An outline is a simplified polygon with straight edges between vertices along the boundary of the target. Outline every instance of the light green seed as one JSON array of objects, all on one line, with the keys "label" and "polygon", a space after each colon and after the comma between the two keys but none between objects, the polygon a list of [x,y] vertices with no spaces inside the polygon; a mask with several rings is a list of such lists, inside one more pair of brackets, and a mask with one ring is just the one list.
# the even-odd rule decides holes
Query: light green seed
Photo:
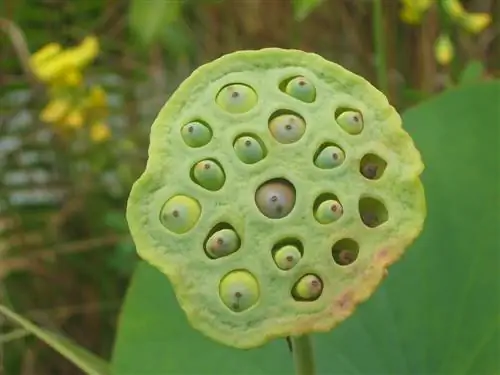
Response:
[{"label": "light green seed", "polygon": [[344,162],[345,158],[345,154],[343,150],[336,146],[328,146],[321,150],[317,156],[314,162],[316,166],[322,169],[331,169],[340,166]]},{"label": "light green seed", "polygon": [[194,166],[194,170],[193,174],[195,182],[201,186],[209,190],[214,191],[218,190],[224,185],[225,181],[225,175],[223,170],[221,166],[214,161],[207,159],[199,162]]},{"label": "light green seed", "polygon": [[230,254],[238,250],[240,246],[241,242],[239,237],[235,231],[231,229],[223,229],[216,232],[206,241],[205,249],[208,255],[212,258],[219,258]]},{"label": "light green seed", "polygon": [[292,210],[295,204],[296,196],[294,188],[288,183],[280,181],[271,181],[260,186],[256,192],[255,197],[256,204],[262,214],[269,218],[276,219],[282,218],[288,215]]},{"label": "light green seed", "polygon": [[246,85],[240,84],[233,84],[224,87],[218,94],[216,100],[217,104],[223,109],[228,112],[233,113],[243,113],[248,111],[252,108],[257,104],[257,95],[254,90],[250,87]]},{"label": "light green seed", "polygon": [[289,81],[285,88],[285,92],[291,96],[304,102],[310,103],[314,101],[316,96],[316,91],[314,86],[306,77],[301,76],[293,78]]},{"label": "light green seed", "polygon": [[343,130],[352,135],[359,134],[363,130],[364,124],[363,117],[361,113],[357,111],[348,110],[341,113],[336,119],[337,123],[341,126]]},{"label": "light green seed", "polygon": [[292,293],[295,298],[301,300],[312,301],[317,299],[322,294],[323,284],[321,280],[317,275],[309,274],[302,277],[295,285]]},{"label": "light green seed", "polygon": [[221,281],[219,287],[219,294],[224,304],[234,312],[241,312],[248,309],[256,304],[260,295],[259,286],[255,277],[248,271],[239,270],[237,271],[233,271],[226,275]]},{"label": "light green seed", "polygon": [[280,143],[284,144],[288,144],[293,143],[297,141],[302,137],[305,132],[306,125],[304,121],[301,117],[291,114],[283,114],[275,117],[270,121],[269,126],[270,131],[273,137]]},{"label": "light green seed", "polygon": [[317,221],[322,224],[328,224],[333,222],[339,219],[343,214],[343,208],[341,204],[336,200],[325,200],[319,205],[314,213],[314,215]]},{"label": "light green seed", "polygon": [[256,138],[249,136],[240,136],[234,144],[234,148],[237,155],[241,161],[247,164],[253,164],[263,159],[265,154],[265,150],[261,144]]},{"label": "light green seed", "polygon": [[187,196],[180,195],[170,198],[161,209],[160,218],[161,223],[169,230],[175,233],[181,234],[187,232],[195,226],[199,219],[201,212],[201,207],[197,200]]},{"label": "light green seed", "polygon": [[275,252],[274,256],[274,260],[276,264],[280,269],[284,270],[288,270],[294,267],[298,263],[302,256],[301,253],[297,247],[292,245],[286,245]]},{"label": "light green seed", "polygon": [[196,148],[201,147],[209,143],[212,137],[212,132],[210,128],[206,125],[200,122],[196,121],[187,124],[182,127],[181,134],[184,141],[188,146]]}]

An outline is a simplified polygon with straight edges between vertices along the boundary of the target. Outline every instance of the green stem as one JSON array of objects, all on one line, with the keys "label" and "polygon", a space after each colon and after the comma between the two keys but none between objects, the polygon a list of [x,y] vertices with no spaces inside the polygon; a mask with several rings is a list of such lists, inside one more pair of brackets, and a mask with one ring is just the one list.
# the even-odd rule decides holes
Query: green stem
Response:
[{"label": "green stem", "polygon": [[373,31],[375,55],[375,61],[377,76],[377,82],[380,90],[386,94],[388,93],[388,89],[387,68],[385,50],[384,29],[382,7],[382,0],[373,0]]},{"label": "green stem", "polygon": [[311,339],[308,335],[302,335],[304,336],[291,337],[293,351],[293,355],[295,370],[296,375],[315,375],[315,368],[313,350]]}]

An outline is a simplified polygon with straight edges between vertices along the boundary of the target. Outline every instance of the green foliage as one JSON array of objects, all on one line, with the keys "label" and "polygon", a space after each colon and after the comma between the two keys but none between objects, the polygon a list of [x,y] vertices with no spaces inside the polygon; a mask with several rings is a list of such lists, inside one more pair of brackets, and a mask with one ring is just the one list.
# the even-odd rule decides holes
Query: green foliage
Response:
[{"label": "green foliage", "polygon": [[[406,129],[410,132],[422,153],[426,167],[423,177],[429,207],[428,219],[422,235],[399,263],[392,267],[388,278],[374,296],[358,308],[354,315],[331,332],[315,336],[315,346],[319,373],[360,374],[376,373],[419,374],[430,373],[469,374],[489,374],[499,370],[496,350],[499,338],[498,301],[495,297],[500,293],[496,270],[498,217],[500,211],[495,171],[499,170],[498,160],[500,113],[492,104],[500,96],[500,82],[473,85],[447,92],[406,112],[403,117]],[[291,359],[284,342],[278,340],[258,349],[247,351],[231,349],[211,341],[190,327],[166,278],[159,271],[142,262],[136,271],[123,308],[113,359],[113,368],[115,374],[256,374],[291,373]]]},{"label": "green foliage", "polygon": [[458,80],[458,84],[462,85],[472,83],[476,83],[482,79],[485,73],[485,68],[483,62],[476,60],[474,60],[469,62],[461,72]]},{"label": "green foliage", "polygon": [[292,0],[293,9],[294,13],[294,17],[297,21],[301,21],[303,20],[320,5],[325,0]]}]

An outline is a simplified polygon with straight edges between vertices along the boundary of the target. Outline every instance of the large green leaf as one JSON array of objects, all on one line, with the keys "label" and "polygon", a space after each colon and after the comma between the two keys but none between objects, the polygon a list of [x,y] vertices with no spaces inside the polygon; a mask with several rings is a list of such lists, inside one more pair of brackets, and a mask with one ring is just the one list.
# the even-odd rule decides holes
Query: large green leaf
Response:
[{"label": "large green leaf", "polygon": [[[498,231],[500,227],[500,201],[499,197],[500,147],[500,82],[467,86],[447,92],[404,113],[405,128],[412,134],[427,166],[423,176],[428,202],[428,217],[423,233],[401,261],[390,269],[390,275],[373,297],[359,307],[355,314],[330,333],[314,335],[319,374],[454,374],[489,375],[500,371],[498,358],[500,312],[498,272],[500,251]],[[135,374],[282,374],[291,372],[291,359],[283,340],[271,343],[262,348],[248,351],[238,351],[216,344],[190,328],[165,277],[149,265],[141,264],[135,274],[124,306],[115,348],[113,365],[116,375]]]},{"label": "large green leaf", "polygon": [[110,373],[108,364],[103,360],[67,338],[39,327],[30,321],[3,305],[0,305],[0,315],[3,315],[14,322],[19,325],[39,339],[43,341],[71,362],[86,374],[93,375],[106,375]]}]

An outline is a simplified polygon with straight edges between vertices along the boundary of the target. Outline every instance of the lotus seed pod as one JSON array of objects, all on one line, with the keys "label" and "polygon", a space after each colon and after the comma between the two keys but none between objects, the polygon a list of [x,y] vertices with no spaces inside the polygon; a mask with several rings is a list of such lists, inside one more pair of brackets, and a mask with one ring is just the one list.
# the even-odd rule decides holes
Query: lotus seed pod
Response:
[{"label": "lotus seed pod", "polygon": [[309,274],[302,277],[296,284],[293,289],[292,293],[294,297],[299,300],[306,300],[304,301],[316,300],[320,296],[323,289],[323,284],[321,279],[317,275]]},{"label": "lotus seed pod", "polygon": [[270,120],[269,124],[269,128],[272,135],[279,143],[286,144],[297,142],[304,134],[306,125],[304,120],[300,117],[296,115],[292,114],[283,114],[275,117]]},{"label": "lotus seed pod", "polygon": [[224,172],[222,168],[219,164],[212,160],[204,160],[197,163],[194,167],[193,174],[193,178],[196,183],[205,188],[209,190],[215,191],[220,189],[224,184],[225,180],[225,176]]},{"label": "lotus seed pod", "polygon": [[193,228],[198,221],[201,213],[201,208],[198,202],[194,199],[190,197],[179,195],[180,196],[175,196],[169,199],[161,209],[160,219],[165,228],[175,233],[181,234],[186,232]]},{"label": "lotus seed pod", "polygon": [[234,149],[236,154],[241,161],[247,164],[253,164],[263,159],[265,155],[265,151],[263,146],[256,138],[249,136],[242,136],[237,139],[234,145]]},{"label": "lotus seed pod", "polygon": [[331,169],[340,166],[344,162],[345,158],[345,154],[343,150],[336,146],[328,146],[323,148],[316,157],[314,162],[316,166],[322,169]]},{"label": "lotus seed pod", "polygon": [[341,204],[336,200],[326,200],[321,202],[315,211],[314,215],[317,221],[322,224],[328,224],[338,220],[342,216],[343,212],[343,208]]},{"label": "lotus seed pod", "polygon": [[256,279],[250,272],[241,270],[233,271],[228,274],[221,280],[219,290],[220,297],[226,306],[234,312],[242,312],[254,306],[258,302],[259,296],[259,285]]},{"label": "lotus seed pod", "polygon": [[274,255],[274,259],[276,264],[280,269],[284,270],[288,270],[294,267],[299,261],[302,256],[301,253],[297,247],[292,245],[286,245],[276,251]]},{"label": "lotus seed pod", "polygon": [[[152,125],[147,166],[142,176],[134,183],[127,206],[127,219],[139,255],[166,275],[190,324],[205,335],[225,345],[240,348],[255,348],[275,339],[330,330],[353,313],[357,305],[375,292],[389,266],[400,258],[422,229],[426,210],[423,188],[419,178],[424,166],[411,138],[402,127],[400,116],[384,95],[364,79],[317,55],[299,51],[272,48],[231,53],[201,67],[184,81],[170,97]],[[194,147],[178,136],[192,119],[208,126],[212,136],[203,147]],[[314,104],[300,100],[303,92],[284,79],[304,76],[316,89]],[[245,163],[261,157],[257,147],[247,154],[238,139],[246,136],[253,138],[263,147],[263,157],[250,167]],[[290,250],[287,245],[296,246],[301,256],[293,268],[284,271],[280,266]],[[341,218],[328,224],[319,224],[336,218],[329,200],[339,202],[343,213]],[[172,199],[179,196],[189,197],[189,205]],[[217,234],[222,234],[222,244],[217,243]],[[339,158],[331,157],[334,150]]]},{"label": "lotus seed pod", "polygon": [[285,217],[291,212],[295,204],[296,195],[295,190],[289,182],[276,180],[267,182],[261,185],[257,190],[255,197],[256,204],[262,214],[269,218],[278,219]]},{"label": "lotus seed pod", "polygon": [[231,113],[237,114],[246,112],[253,108],[257,103],[257,95],[255,91],[250,87],[246,85],[240,84],[232,84],[223,88],[218,94],[216,100],[217,104],[224,110]]},{"label": "lotus seed pod", "polygon": [[183,126],[181,131],[183,140],[188,146],[196,148],[201,147],[209,143],[212,137],[212,133],[210,128],[206,125],[198,121],[194,121]]},{"label": "lotus seed pod", "polygon": [[336,119],[337,122],[343,130],[350,134],[354,135],[359,134],[363,130],[364,124],[363,117],[361,113],[357,111],[352,111],[348,110],[350,111],[345,111],[339,114],[339,115]]},{"label": "lotus seed pod", "polygon": [[208,239],[205,247],[206,251],[211,258],[218,258],[229,255],[239,249],[240,245],[240,240],[237,234],[234,230],[230,229],[223,229],[216,232]]},{"label": "lotus seed pod", "polygon": [[302,76],[294,78],[290,80],[286,86],[285,92],[291,96],[296,98],[302,101],[310,103],[314,101],[316,96],[316,90],[313,84],[306,78]]}]

